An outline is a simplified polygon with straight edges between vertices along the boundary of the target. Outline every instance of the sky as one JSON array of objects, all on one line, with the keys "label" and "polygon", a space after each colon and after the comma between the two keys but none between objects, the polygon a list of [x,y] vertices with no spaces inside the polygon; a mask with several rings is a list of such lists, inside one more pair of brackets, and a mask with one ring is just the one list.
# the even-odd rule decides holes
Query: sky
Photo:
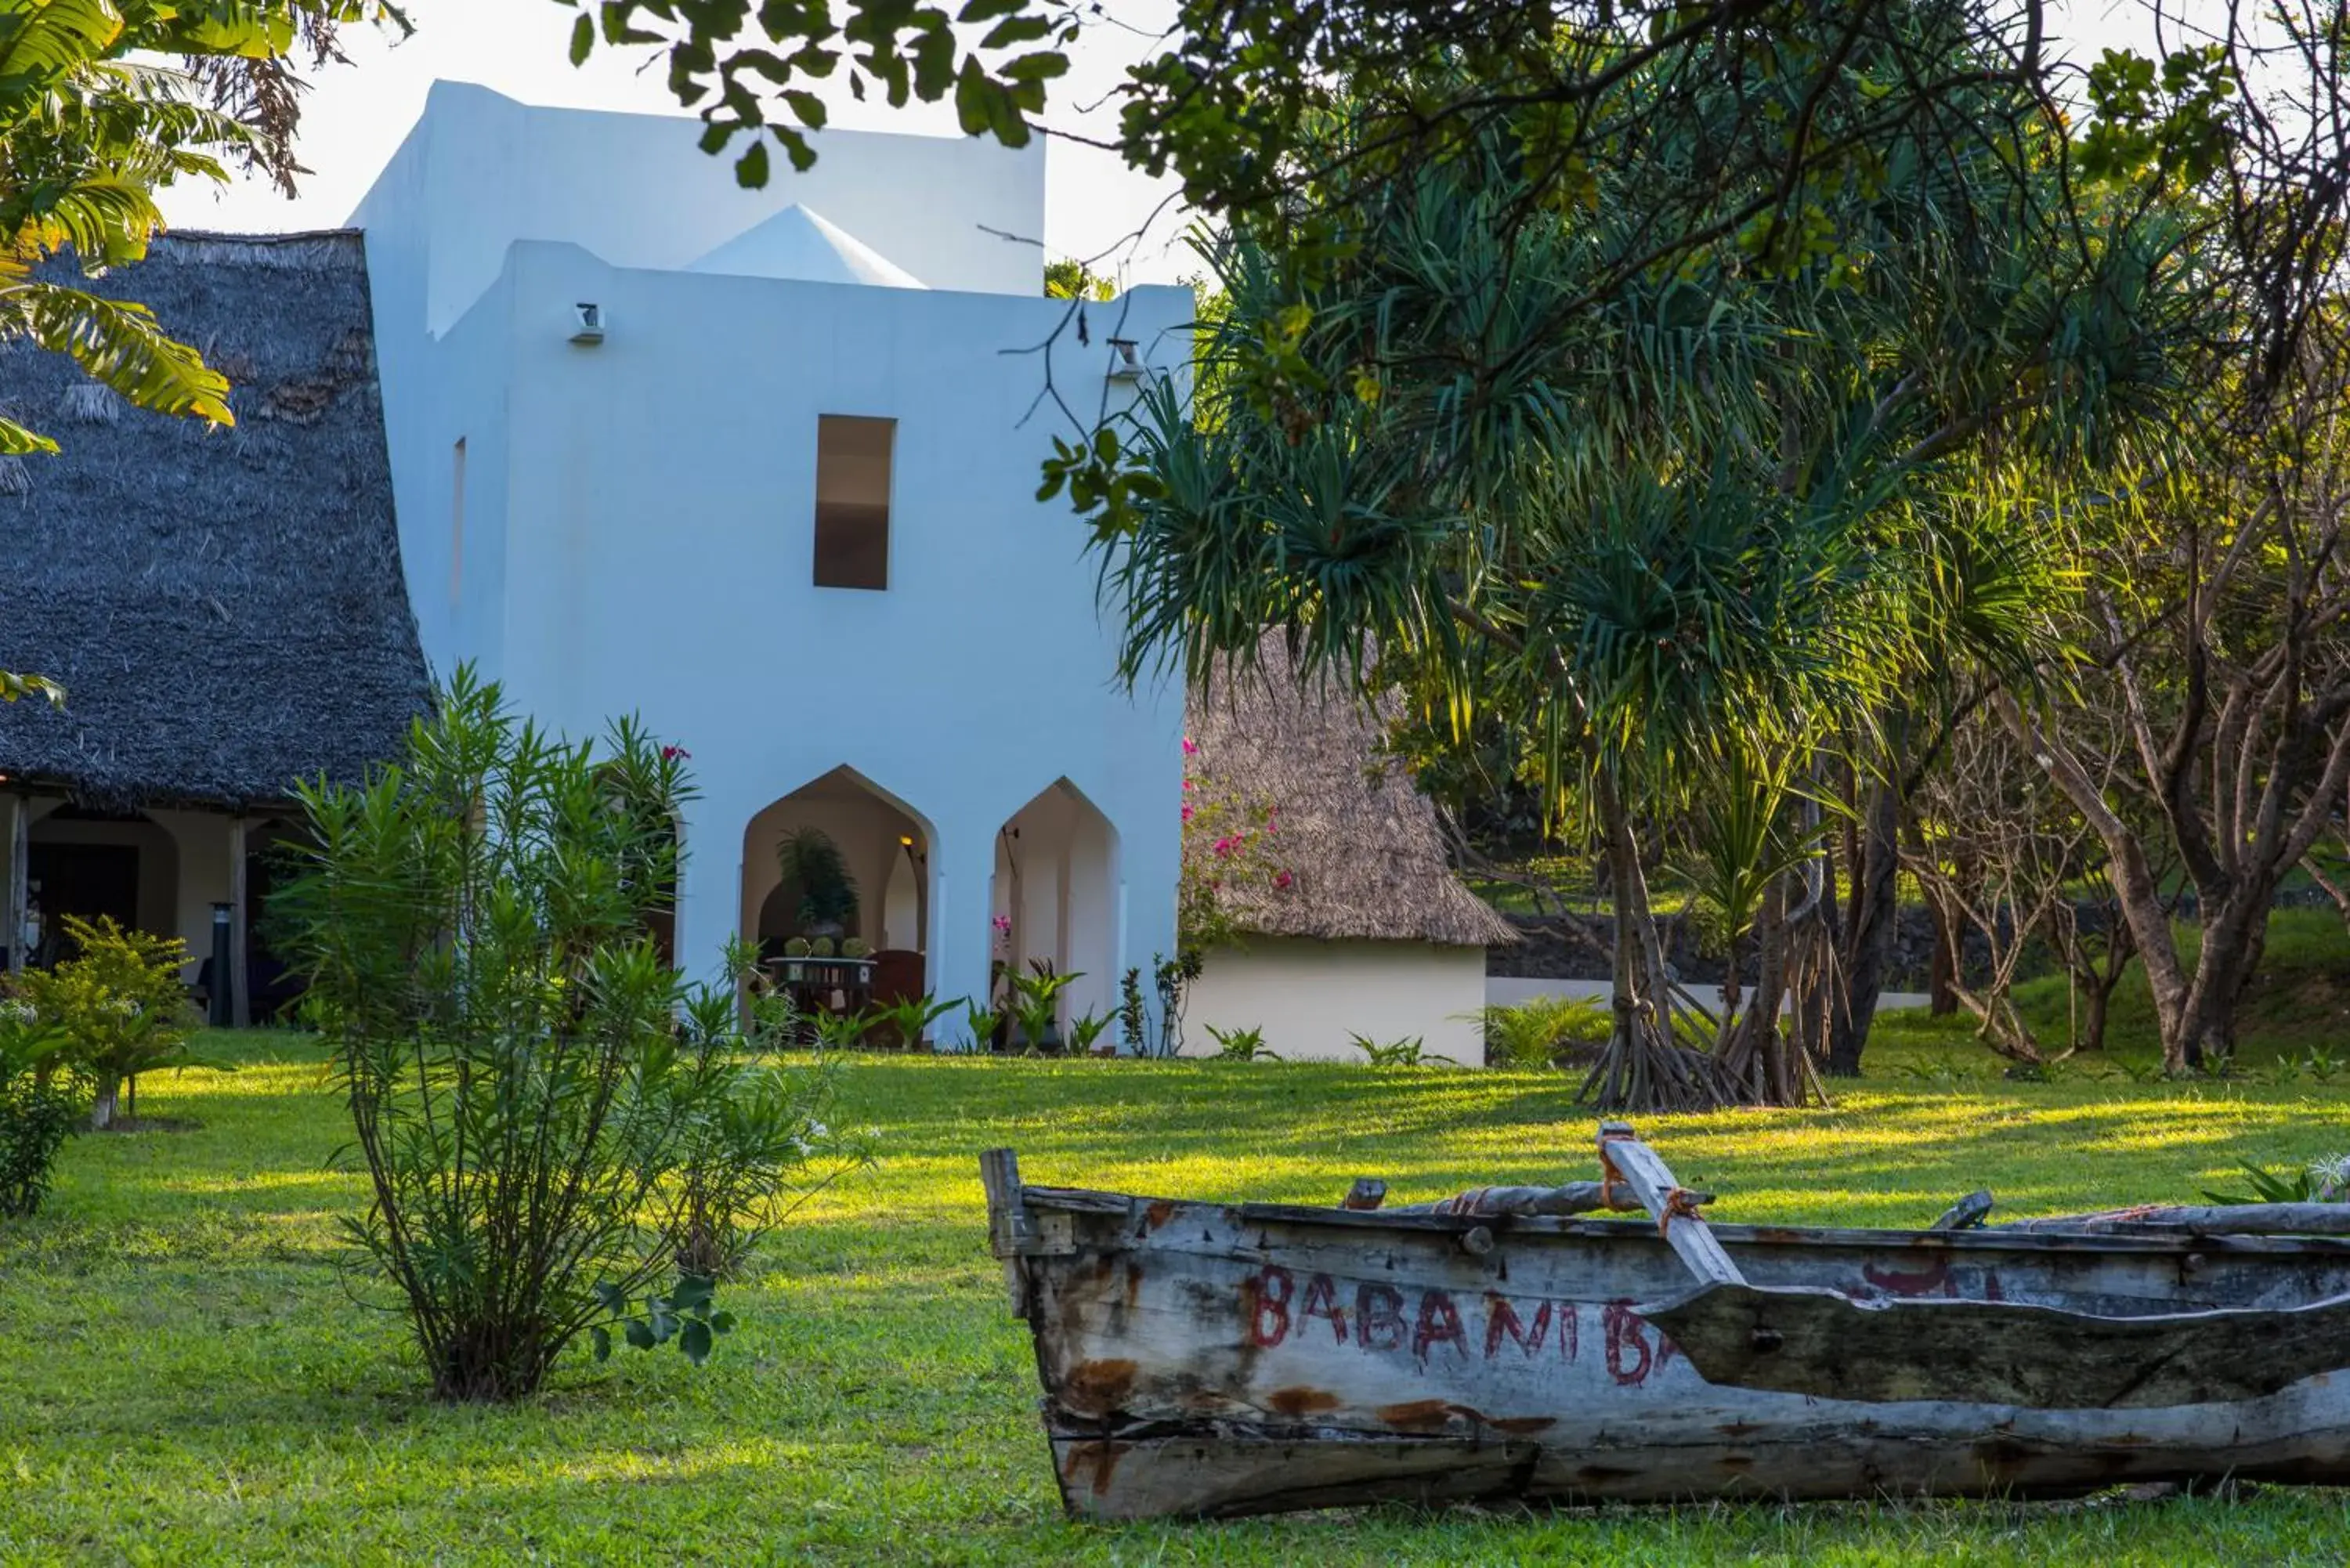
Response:
[{"label": "sky", "polygon": [[[436,78],[477,82],[529,103],[682,115],[657,64],[643,69],[645,50],[632,55],[598,48],[582,68],[569,65],[568,38],[577,11],[555,0],[407,0],[415,33],[402,43],[365,28],[346,35],[349,66],[327,67],[313,77],[296,151],[311,172],[292,202],[257,180],[244,177],[224,190],[202,182],[163,193],[164,214],[174,226],[258,233],[342,225],[421,112],[428,88]],[[1174,182],[1149,180],[1107,152],[1057,139],[1048,145],[1045,249],[1050,256],[1104,257],[1096,269],[1124,283],[1171,282],[1201,270],[1184,241],[1188,219],[1172,199]],[[1173,14],[1172,0],[1109,0],[1116,22],[1089,28],[1073,50],[1071,75],[1052,85],[1047,127],[1107,140],[1115,131],[1114,109],[1104,102],[1128,66],[1147,55]],[[2051,31],[2095,47],[2137,40],[2142,26],[2136,0],[2056,0]],[[951,109],[941,104],[893,110],[877,100],[860,104],[837,88],[824,92],[836,126],[949,136],[957,132]]]},{"label": "sky", "polygon": [[[345,49],[352,64],[317,72],[305,102],[296,153],[311,172],[292,202],[257,179],[242,178],[224,189],[202,182],[163,192],[162,210],[173,227],[277,233],[343,225],[420,114],[430,85],[440,78],[475,82],[535,104],[682,115],[659,67],[639,69],[646,50],[626,55],[599,47],[582,68],[568,63],[568,42],[576,10],[552,0],[407,0],[415,34],[402,43],[366,28],[346,33]],[[1184,244],[1185,218],[1169,198],[1175,185],[1130,171],[1111,153],[1056,140],[1047,149],[1047,254],[1091,258],[1114,251],[1097,269],[1128,283],[1170,282],[1201,269]],[[1114,112],[1100,103],[1128,65],[1149,53],[1153,30],[1172,14],[1170,0],[1117,0],[1122,25],[1090,29],[1073,53],[1071,75],[1054,84],[1046,125],[1106,138],[1114,130]],[[844,90],[825,92],[834,125],[848,129],[950,135],[958,133],[950,107],[916,105],[896,111],[877,101],[858,104]],[[1148,223],[1144,239],[1128,239]]]}]

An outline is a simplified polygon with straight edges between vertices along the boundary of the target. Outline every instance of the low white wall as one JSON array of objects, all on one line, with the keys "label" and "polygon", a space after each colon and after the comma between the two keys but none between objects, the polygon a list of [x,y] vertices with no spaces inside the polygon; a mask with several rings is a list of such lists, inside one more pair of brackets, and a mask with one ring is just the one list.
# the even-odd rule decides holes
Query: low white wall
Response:
[{"label": "low white wall", "polygon": [[[1539,996],[1556,994],[1606,1001],[1612,995],[1612,983],[1607,981],[1542,979],[1494,976],[1486,981],[1485,992],[1489,1005],[1515,1006]],[[1877,1006],[1884,1011],[1928,1007],[1931,998],[1924,992],[1887,992],[1881,993]],[[1721,1002],[1719,986],[1694,984],[1683,988],[1705,1006],[1718,1011]]]},{"label": "low white wall", "polygon": [[1470,1066],[1482,1063],[1482,1046],[1477,1019],[1485,1000],[1484,950],[1405,942],[1341,941],[1256,938],[1243,948],[1219,949],[1211,954],[1190,992],[1184,1024],[1186,1054],[1209,1054],[1218,1048],[1209,1028],[1261,1028],[1269,1046],[1286,1060],[1366,1060],[1349,1038],[1357,1033],[1381,1044],[1419,1035],[1428,1051]]}]

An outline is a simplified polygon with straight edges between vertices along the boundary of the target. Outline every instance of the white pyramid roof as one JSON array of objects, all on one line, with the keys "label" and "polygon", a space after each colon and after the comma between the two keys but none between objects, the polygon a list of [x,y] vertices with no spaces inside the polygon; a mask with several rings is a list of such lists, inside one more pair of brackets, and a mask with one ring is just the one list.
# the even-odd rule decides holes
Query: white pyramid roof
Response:
[{"label": "white pyramid roof", "polygon": [[702,256],[684,268],[689,272],[921,289],[928,286],[811,209],[794,203]]}]

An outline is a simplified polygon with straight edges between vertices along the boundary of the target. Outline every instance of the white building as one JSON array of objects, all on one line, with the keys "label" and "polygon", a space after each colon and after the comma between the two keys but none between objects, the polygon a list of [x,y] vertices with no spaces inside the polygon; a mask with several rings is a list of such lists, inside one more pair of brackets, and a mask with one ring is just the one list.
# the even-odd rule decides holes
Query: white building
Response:
[{"label": "white building", "polygon": [[745,192],[685,119],[529,108],[480,88],[443,84],[352,219],[365,233],[402,562],[425,655],[441,675],[471,659],[525,712],[577,737],[628,711],[690,752],[700,796],[685,809],[677,949],[690,967],[709,962],[730,934],[774,943],[795,930],[797,896],[777,886],[776,842],[794,827],[820,826],[844,848],[862,897],[852,929],[879,950],[891,987],[982,998],[996,958],[1078,972],[1067,1014],[1110,1012],[1122,971],[1174,950],[1182,694],[1118,688],[1080,524],[1034,496],[1052,434],[1072,428],[1045,399],[1047,339],[1054,388],[1087,417],[1136,395],[1106,338],[1129,340],[1155,375],[1185,373],[1190,291],[1148,287],[1087,308],[1086,344],[1042,289],[1043,154],[981,141],[825,132],[815,168]]},{"label": "white building", "polygon": [[1192,703],[1188,765],[1197,794],[1237,822],[1266,819],[1249,877],[1221,885],[1217,897],[1241,940],[1209,951],[1185,1011],[1183,1035],[1187,1054],[1213,1054],[1217,1031],[1255,1030],[1283,1059],[1367,1060],[1358,1041],[1386,1046],[1416,1040],[1424,1052],[1464,1065],[1482,1063],[1487,947],[1517,942],[1515,930],[1464,887],[1450,868],[1435,808],[1416,788],[1404,763],[1383,755],[1380,728],[1350,691],[1299,679],[1278,633],[1263,639],[1253,670],[1223,668]]},{"label": "white building", "polygon": [[[219,943],[237,987],[224,1014],[263,1015],[292,988],[253,921],[271,883],[270,841],[298,832],[296,778],[357,779],[394,755],[430,685],[469,660],[537,722],[583,740],[626,712],[692,755],[674,950],[706,973],[731,936],[775,949],[800,929],[800,890],[782,885],[778,843],[814,826],[839,846],[860,896],[847,931],[876,947],[875,993],[990,1000],[999,965],[1076,974],[1060,1022],[1114,1012],[1121,976],[1176,952],[1184,693],[1121,687],[1081,524],[1035,493],[1054,435],[1090,421],[1138,395],[1125,343],[1150,378],[1188,374],[1190,291],[1147,287],[1082,309],[1042,296],[1043,154],[973,140],[825,133],[815,168],[748,192],[682,119],[526,108],[481,88],[442,84],[346,231],[309,236],[175,235],[99,286],[148,303],[230,375],[238,425],[222,432],[121,408],[52,355],[20,367],[24,408],[67,437],[64,455],[0,462],[0,497],[36,567],[0,582],[0,665],[63,678],[71,703],[0,708],[0,857],[6,965],[55,961],[64,915],[101,915],[190,940],[192,982]],[[1347,698],[1299,693],[1274,659],[1274,686],[1194,715],[1210,762],[1283,814],[1287,885],[1243,913],[1248,945],[1211,954],[1191,1012],[1194,1049],[1217,1027],[1260,1027],[1284,1055],[1347,1055],[1353,1033],[1471,1058],[1485,943],[1509,932],[1448,875],[1430,809],[1399,776],[1372,787],[1376,734]]]}]

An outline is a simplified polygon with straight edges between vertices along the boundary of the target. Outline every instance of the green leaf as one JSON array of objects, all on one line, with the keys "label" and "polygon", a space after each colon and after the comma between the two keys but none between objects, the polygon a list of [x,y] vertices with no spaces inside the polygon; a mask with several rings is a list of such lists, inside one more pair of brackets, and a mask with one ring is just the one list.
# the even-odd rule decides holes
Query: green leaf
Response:
[{"label": "green leaf", "polygon": [[708,1321],[710,1328],[715,1333],[723,1334],[733,1332],[737,1325],[737,1320],[734,1314],[730,1312],[722,1310],[712,1314]]},{"label": "green leaf", "polygon": [[690,1362],[698,1366],[706,1362],[714,1343],[712,1325],[696,1318],[686,1323],[681,1339],[681,1348]]},{"label": "green leaf", "polygon": [[600,1324],[591,1326],[589,1331],[595,1361],[600,1363],[608,1361],[612,1354],[613,1345],[611,1335],[608,1328]]},{"label": "green leaf", "polygon": [[569,52],[572,64],[577,67],[585,63],[593,50],[596,34],[594,20],[589,15],[584,13],[576,19],[573,29]]},{"label": "green leaf", "polygon": [[754,142],[738,160],[735,170],[738,185],[746,189],[763,189],[769,180],[770,161],[765,143],[763,140]]},{"label": "green leaf", "polygon": [[640,1350],[651,1350],[659,1342],[652,1327],[643,1320],[631,1318],[624,1325],[624,1333],[629,1345]]}]

